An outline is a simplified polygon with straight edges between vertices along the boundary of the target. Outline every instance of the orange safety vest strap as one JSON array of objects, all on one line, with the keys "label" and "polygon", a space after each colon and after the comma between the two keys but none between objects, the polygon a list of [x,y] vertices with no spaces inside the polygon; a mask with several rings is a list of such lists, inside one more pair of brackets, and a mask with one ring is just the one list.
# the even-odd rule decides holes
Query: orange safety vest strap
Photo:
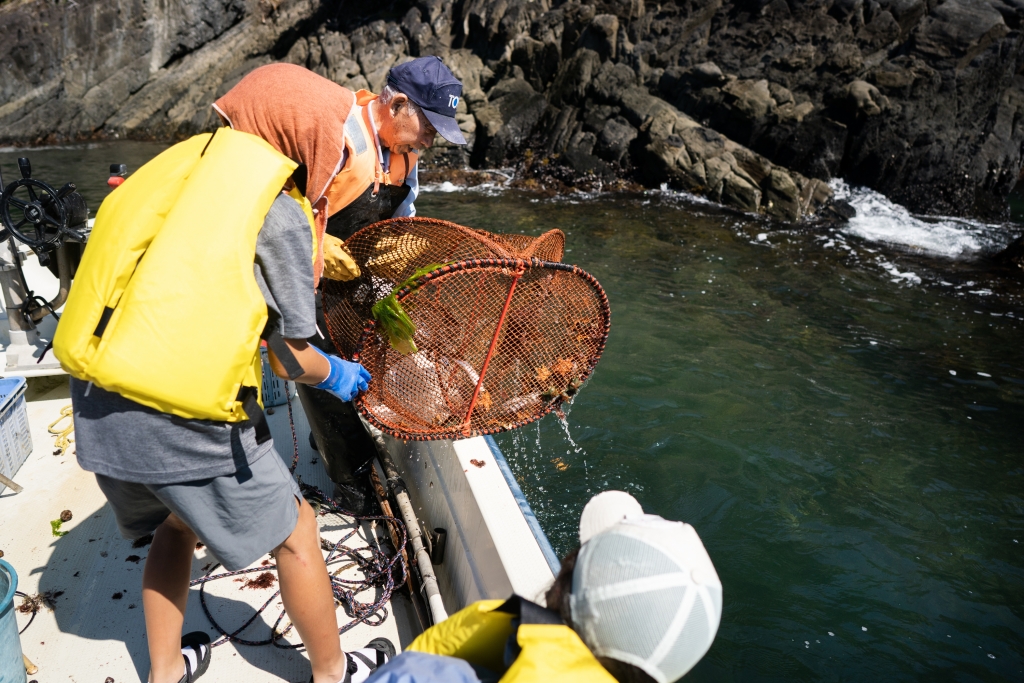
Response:
[{"label": "orange safety vest strap", "polygon": [[363,107],[357,106],[351,110],[345,124],[345,136],[346,158],[345,165],[335,177],[326,193],[329,214],[333,215],[359,197],[374,180],[379,163],[372,133],[368,130],[360,113]]},{"label": "orange safety vest strap", "polygon": [[383,157],[378,138],[371,117],[369,105],[361,107],[362,118],[368,131],[372,131],[375,156],[375,161],[373,181],[373,194],[375,197],[378,193],[380,184],[387,181],[383,167]]},{"label": "orange safety vest strap", "polygon": [[390,154],[389,165],[390,184],[399,186],[403,184],[418,160],[418,155],[415,151],[400,155]]},{"label": "orange safety vest strap", "polygon": [[333,215],[361,196],[370,185],[387,184],[401,186],[419,159],[415,152],[400,155],[390,154],[389,169],[385,171],[377,154],[377,145],[373,130],[369,106],[377,96],[365,90],[360,90],[356,95],[356,107],[352,108],[345,122],[345,144],[347,153],[345,165],[335,177],[326,193],[329,214]]}]

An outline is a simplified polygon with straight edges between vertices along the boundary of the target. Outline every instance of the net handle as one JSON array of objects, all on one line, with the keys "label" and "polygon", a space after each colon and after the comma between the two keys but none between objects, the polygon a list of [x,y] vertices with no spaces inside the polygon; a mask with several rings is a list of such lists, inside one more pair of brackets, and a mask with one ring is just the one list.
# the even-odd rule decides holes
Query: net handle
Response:
[{"label": "net handle", "polygon": [[489,365],[497,346],[500,334],[518,282],[525,271],[525,264],[517,259],[517,266],[512,275],[512,281],[486,356],[482,365],[478,380],[468,408],[462,431],[464,436],[470,436],[472,415],[477,403]]}]

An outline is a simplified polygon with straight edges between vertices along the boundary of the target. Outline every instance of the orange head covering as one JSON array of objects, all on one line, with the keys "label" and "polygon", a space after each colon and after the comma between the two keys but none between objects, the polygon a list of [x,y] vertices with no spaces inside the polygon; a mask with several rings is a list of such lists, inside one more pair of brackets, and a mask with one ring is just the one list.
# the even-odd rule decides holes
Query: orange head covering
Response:
[{"label": "orange head covering", "polygon": [[254,70],[212,105],[232,129],[253,134],[265,140],[281,153],[307,168],[306,195],[314,209],[318,244],[314,280],[318,282],[323,269],[322,241],[328,217],[327,190],[331,182],[341,169],[344,150],[344,123],[355,101],[355,93],[298,65],[278,63],[260,67]]}]

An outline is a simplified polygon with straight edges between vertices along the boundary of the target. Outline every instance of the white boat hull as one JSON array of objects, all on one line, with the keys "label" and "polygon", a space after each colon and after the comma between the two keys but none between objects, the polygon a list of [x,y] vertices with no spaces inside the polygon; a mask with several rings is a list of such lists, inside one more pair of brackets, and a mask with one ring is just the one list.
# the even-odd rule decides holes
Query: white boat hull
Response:
[{"label": "white boat hull", "polygon": [[427,529],[444,528],[447,532],[447,545],[443,563],[435,567],[442,595],[449,614],[477,600],[506,598],[515,593],[536,601],[552,584],[558,561],[496,443],[491,438],[479,437],[457,441],[404,442],[387,437],[388,448],[407,486],[415,511]]}]

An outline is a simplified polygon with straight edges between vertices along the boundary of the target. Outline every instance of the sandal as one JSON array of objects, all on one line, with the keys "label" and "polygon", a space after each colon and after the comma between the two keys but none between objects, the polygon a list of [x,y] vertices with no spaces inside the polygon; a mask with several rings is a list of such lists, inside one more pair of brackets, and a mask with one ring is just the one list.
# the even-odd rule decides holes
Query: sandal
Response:
[{"label": "sandal", "polygon": [[208,634],[202,631],[197,631],[184,635],[181,640],[181,646],[183,650],[190,648],[195,652],[197,664],[196,670],[192,672],[190,659],[183,654],[185,662],[185,674],[178,683],[192,683],[206,672],[209,667],[212,653],[211,640]]},{"label": "sandal", "polygon": [[375,662],[360,651],[354,651],[346,654],[348,665],[346,677],[342,683],[351,683],[351,676],[359,670],[360,663],[369,669],[371,673],[388,662],[395,656],[396,652],[394,645],[386,638],[380,637],[370,641],[362,650],[371,649],[376,650]]},{"label": "sandal", "polygon": [[[362,650],[345,653],[347,665],[345,677],[339,683],[352,683],[354,674],[358,673],[361,668],[368,669],[371,674],[392,659],[396,654],[395,646],[386,638],[381,637],[371,640]],[[376,650],[374,661],[362,651],[367,649]],[[313,683],[312,676],[309,683]],[[365,680],[364,676],[361,680]]]}]

